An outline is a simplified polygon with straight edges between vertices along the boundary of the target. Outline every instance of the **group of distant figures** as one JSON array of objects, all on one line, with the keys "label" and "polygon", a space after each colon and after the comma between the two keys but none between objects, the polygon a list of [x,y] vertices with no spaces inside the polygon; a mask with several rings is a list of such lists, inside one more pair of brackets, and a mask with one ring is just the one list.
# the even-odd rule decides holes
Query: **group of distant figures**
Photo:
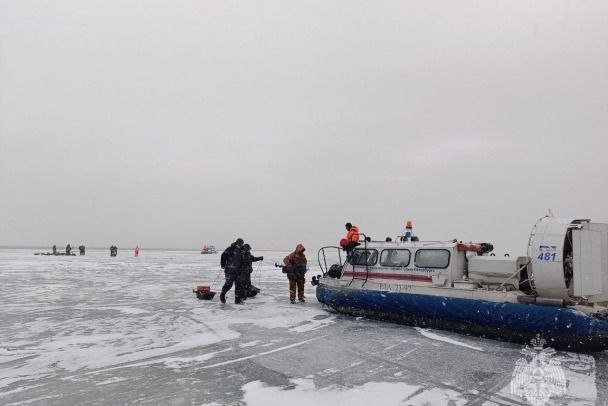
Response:
[{"label": "group of distant figures", "polygon": [[[113,245],[110,248],[110,256],[112,257],[116,257],[118,252],[118,250],[117,246]],[[137,245],[134,250],[135,257],[138,257],[140,252],[140,248],[139,245]]]},{"label": "group of distant figures", "polygon": [[[43,255],[48,256],[52,255],[57,256],[73,256],[77,255],[73,252],[73,249],[70,244],[67,244],[65,248],[65,252],[61,252],[57,250],[57,246],[55,245],[52,246],[52,251],[44,253],[35,253],[35,255]],[[110,257],[116,257],[118,253],[118,248],[113,244],[110,248]],[[83,245],[79,245],[78,249],[81,256],[86,254],[86,247]],[[138,244],[134,250],[136,258],[139,254],[141,249]]]},{"label": "group of distant figures", "polygon": [[[68,256],[75,256],[76,254],[72,252],[72,248],[70,244],[67,244],[65,248],[65,252],[61,252],[57,250],[57,246],[55,245],[52,246],[52,252],[40,253],[35,253],[35,255],[41,255]],[[79,249],[79,254],[81,255],[85,255],[86,251],[85,245],[81,245],[77,248]]]}]

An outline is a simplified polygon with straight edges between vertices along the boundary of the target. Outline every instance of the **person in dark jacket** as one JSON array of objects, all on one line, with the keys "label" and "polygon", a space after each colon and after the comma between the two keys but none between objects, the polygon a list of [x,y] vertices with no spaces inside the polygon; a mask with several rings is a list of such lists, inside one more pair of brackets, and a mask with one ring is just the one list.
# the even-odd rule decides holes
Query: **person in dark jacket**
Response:
[{"label": "person in dark jacket", "polygon": [[244,255],[243,244],[243,240],[239,238],[234,242],[221,254],[221,266],[225,272],[225,283],[222,288],[220,296],[220,300],[222,303],[226,303],[226,294],[235,284],[235,304],[243,304],[246,297],[246,292],[244,291],[243,280],[241,276],[241,269]]},{"label": "person in dark jacket", "polygon": [[229,247],[225,249],[223,253],[221,254],[220,261],[221,268],[225,270],[228,260],[231,256],[236,246],[238,246],[242,247],[244,242],[241,238],[239,238],[234,242],[229,246]]},{"label": "person in dark jacket", "polygon": [[53,255],[58,255],[57,249],[56,245],[53,245],[52,250]]},{"label": "person in dark jacket", "polygon": [[71,255],[71,251],[72,249],[70,244],[67,244],[66,249],[66,255]]},{"label": "person in dark jacket", "polygon": [[260,289],[252,285],[251,280],[251,275],[253,271],[252,263],[264,260],[263,256],[256,257],[251,254],[251,248],[249,244],[243,244],[243,261],[241,269],[241,275],[243,282],[245,292],[247,297],[253,297],[257,295],[260,291]]},{"label": "person in dark jacket", "polygon": [[81,255],[85,255],[86,251],[86,249],[84,245],[80,245],[78,248],[79,250],[79,254]]},{"label": "person in dark jacket", "polygon": [[307,260],[304,254],[305,249],[302,244],[298,244],[294,252],[285,257],[283,261],[286,268],[287,274],[289,281],[290,303],[295,304],[296,288],[297,290],[299,301],[303,303],[305,302],[304,291],[305,277]]}]

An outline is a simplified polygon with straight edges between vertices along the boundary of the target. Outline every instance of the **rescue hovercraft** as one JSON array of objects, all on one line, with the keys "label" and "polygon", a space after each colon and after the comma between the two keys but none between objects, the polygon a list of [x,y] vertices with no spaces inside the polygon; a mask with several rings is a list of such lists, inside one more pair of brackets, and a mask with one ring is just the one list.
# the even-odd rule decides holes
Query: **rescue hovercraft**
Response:
[{"label": "rescue hovercraft", "polygon": [[[457,241],[419,241],[415,238],[402,238],[395,241],[373,241],[363,235],[359,245],[346,257],[339,247],[323,247],[317,253],[322,274],[314,278],[317,300],[341,313],[448,330],[526,344],[539,334],[554,348],[586,352],[608,349],[608,224],[594,223],[587,219],[573,220],[544,217],[536,223],[529,238],[527,255],[516,257],[499,257],[494,255],[492,243],[464,243]],[[333,249],[337,263],[328,267]]]}]

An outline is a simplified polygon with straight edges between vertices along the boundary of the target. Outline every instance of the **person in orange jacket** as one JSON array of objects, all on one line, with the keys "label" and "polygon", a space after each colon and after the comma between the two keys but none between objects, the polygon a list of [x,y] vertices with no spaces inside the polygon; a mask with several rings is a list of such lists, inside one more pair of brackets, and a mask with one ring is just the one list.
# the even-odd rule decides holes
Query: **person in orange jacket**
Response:
[{"label": "person in orange jacket", "polygon": [[360,244],[359,241],[360,236],[358,227],[354,226],[349,222],[344,225],[346,227],[347,233],[346,237],[340,241],[340,245],[346,252],[351,251]]},{"label": "person in orange jacket", "polygon": [[289,281],[290,303],[295,304],[296,288],[297,290],[299,301],[303,303],[305,302],[304,292],[305,278],[307,260],[304,254],[306,248],[301,244],[297,244],[295,251],[286,256],[283,261],[286,269]]}]

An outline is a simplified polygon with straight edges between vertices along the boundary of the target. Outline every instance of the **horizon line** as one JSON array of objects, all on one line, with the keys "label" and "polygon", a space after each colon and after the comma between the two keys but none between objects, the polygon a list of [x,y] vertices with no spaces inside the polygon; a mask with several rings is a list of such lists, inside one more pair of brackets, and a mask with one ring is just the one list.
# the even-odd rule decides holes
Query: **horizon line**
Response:
[{"label": "horizon line", "polygon": [[[0,245],[0,249],[51,249],[47,246],[37,245]],[[183,248],[161,247],[153,247],[147,248],[145,250],[156,251],[201,251],[201,248]],[[273,251],[290,252],[294,249],[271,249],[266,248],[262,249],[253,249],[253,251]],[[105,250],[109,250],[109,246],[107,247],[92,246],[88,247],[85,245],[86,249]],[[136,247],[130,247],[128,248],[122,248],[122,250],[132,250]],[[73,251],[78,251],[78,246],[72,246]],[[218,254],[224,249],[218,249]],[[144,250],[144,248],[140,247],[141,250]],[[60,251],[59,248],[61,247],[57,247],[58,251]],[[120,247],[117,248],[121,249]]]}]

